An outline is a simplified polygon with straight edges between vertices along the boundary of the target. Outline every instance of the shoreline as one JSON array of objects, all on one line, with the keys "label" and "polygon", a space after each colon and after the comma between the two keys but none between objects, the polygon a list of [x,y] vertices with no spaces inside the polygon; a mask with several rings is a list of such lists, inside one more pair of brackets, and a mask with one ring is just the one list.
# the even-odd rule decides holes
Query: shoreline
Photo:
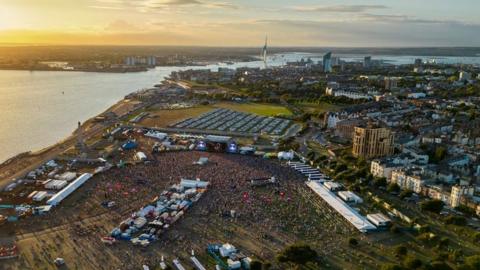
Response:
[{"label": "shoreline", "polygon": [[[0,190],[14,180],[26,174],[30,171],[35,169],[43,163],[57,156],[67,149],[74,146],[77,142],[76,132],[80,129],[76,128],[69,135],[57,142],[38,150],[22,152],[9,158],[0,164]],[[94,121],[96,117],[107,113],[118,107],[126,104],[130,100],[122,98],[102,112],[85,120],[81,125],[81,127],[84,131],[84,140],[96,135],[112,125]],[[136,111],[136,108],[134,111],[118,116],[118,120]]]},{"label": "shoreline", "polygon": [[[0,66],[0,71],[38,71],[80,72],[97,73],[110,73],[114,74],[146,72],[156,68],[168,67],[166,68],[175,67],[180,67],[178,68],[187,67],[204,67],[215,64],[224,63],[228,65],[235,62],[228,61],[215,61],[207,62],[209,61],[201,62],[190,63],[180,64],[173,64],[171,65],[165,64],[147,67],[143,66],[128,68],[117,68],[95,69],[64,69],[60,68],[38,67],[26,67],[20,66],[16,67]],[[259,61],[255,58],[249,58],[247,59],[241,59],[235,63],[242,62],[249,63],[247,62]]]},{"label": "shoreline", "polygon": [[[137,73],[147,72],[154,69],[159,68],[165,67],[167,68],[172,67],[176,67],[180,68],[185,67],[207,67],[208,65],[212,65],[216,63],[225,63],[221,61],[214,61],[210,63],[196,63],[181,65],[160,65],[155,67],[140,71],[120,72],[95,71],[91,70],[76,70],[54,69],[38,69],[16,68],[10,68],[0,67],[0,71],[28,71],[33,72],[37,71],[44,72],[67,72],[90,73],[107,73],[114,74]],[[25,150],[16,154],[10,156],[3,160],[0,160],[0,186],[1,188],[1,183],[4,179],[3,173],[4,167],[8,166],[12,163],[17,162],[21,159],[30,158],[43,154],[43,153],[69,139],[77,130],[77,128],[64,138],[54,143],[37,150]],[[126,96],[140,90],[137,89],[127,94],[121,99],[117,101],[102,112],[87,119],[83,122],[85,123],[93,119],[98,116],[107,112],[113,107],[124,101]],[[252,58],[247,59],[242,59],[242,62],[251,62],[256,60]],[[155,87],[162,83],[160,82],[150,86]]]}]

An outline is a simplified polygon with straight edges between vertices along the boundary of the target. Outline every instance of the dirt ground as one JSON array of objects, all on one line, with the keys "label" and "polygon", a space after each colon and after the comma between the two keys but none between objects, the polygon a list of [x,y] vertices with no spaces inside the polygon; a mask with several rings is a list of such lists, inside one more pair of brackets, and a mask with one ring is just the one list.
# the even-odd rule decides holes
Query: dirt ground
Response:
[{"label": "dirt ground", "polygon": [[[357,268],[376,269],[377,259],[367,252],[382,247],[370,242],[368,250],[359,251],[346,247],[344,243],[351,236],[368,241],[365,236],[361,235],[340,216],[304,186],[302,176],[280,162],[247,156],[197,152],[168,152],[149,157],[153,162],[114,169],[94,177],[49,214],[22,220],[7,228],[0,226],[0,235],[2,239],[15,237],[21,257],[1,262],[0,269],[56,269],[52,262],[57,256],[66,260],[65,269],[140,269],[142,262],[157,267],[162,254],[170,264],[177,256],[188,269],[193,266],[188,257],[192,249],[196,251],[197,258],[209,269],[213,269],[214,261],[204,252],[209,243],[230,243],[238,247],[246,254],[262,260],[275,261],[276,253],[288,244],[304,240],[316,249],[330,268]],[[147,203],[171,184],[178,183],[181,177],[192,179],[199,178],[211,183],[210,188],[196,204],[156,242],[145,248],[137,247],[128,242],[122,241],[112,246],[106,246],[99,241],[100,237],[105,236],[122,220]],[[279,187],[262,187],[252,189],[246,181],[253,178],[274,176],[281,182]],[[101,201],[114,200],[117,204],[116,208],[108,209],[101,206]],[[201,157],[209,157],[209,163],[204,166],[192,164]],[[238,214],[234,219],[229,214],[232,209]]]},{"label": "dirt ground", "polygon": [[199,106],[197,107],[183,109],[161,110],[155,110],[149,111],[149,115],[140,121],[140,124],[144,126],[155,127],[160,128],[167,127],[171,124],[178,122],[184,119],[192,117],[196,117],[203,113],[206,113],[214,108],[210,106]]}]

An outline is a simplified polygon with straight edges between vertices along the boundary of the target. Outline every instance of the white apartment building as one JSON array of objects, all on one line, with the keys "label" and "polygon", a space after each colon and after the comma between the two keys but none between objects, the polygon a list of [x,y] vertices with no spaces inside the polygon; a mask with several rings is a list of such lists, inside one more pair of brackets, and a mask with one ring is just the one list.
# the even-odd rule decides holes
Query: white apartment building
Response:
[{"label": "white apartment building", "polygon": [[404,189],[411,190],[416,193],[421,193],[425,182],[420,175],[411,173],[408,173],[404,170],[393,170],[390,182],[395,183],[400,186],[401,189]]},{"label": "white apartment building", "polygon": [[450,206],[454,208],[460,206],[462,198],[466,196],[473,196],[475,191],[475,187],[473,186],[468,186],[454,185],[456,186],[452,186],[450,197]]}]

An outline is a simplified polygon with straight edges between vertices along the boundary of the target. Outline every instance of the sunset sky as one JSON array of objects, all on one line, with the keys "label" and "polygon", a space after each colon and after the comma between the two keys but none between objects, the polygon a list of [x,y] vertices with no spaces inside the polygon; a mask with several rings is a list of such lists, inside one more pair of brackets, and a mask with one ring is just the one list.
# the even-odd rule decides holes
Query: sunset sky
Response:
[{"label": "sunset sky", "polygon": [[345,0],[341,1],[305,0],[288,1],[284,0],[20,0],[0,0],[0,43],[67,44],[163,45],[251,46],[259,46],[267,34],[272,46],[324,46],[361,47],[440,46],[480,46],[480,0]]}]

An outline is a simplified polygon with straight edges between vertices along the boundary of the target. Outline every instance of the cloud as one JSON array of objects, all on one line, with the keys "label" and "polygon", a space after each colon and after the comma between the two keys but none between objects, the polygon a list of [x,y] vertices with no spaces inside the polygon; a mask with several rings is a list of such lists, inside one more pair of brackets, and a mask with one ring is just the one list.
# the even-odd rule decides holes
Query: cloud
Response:
[{"label": "cloud", "polygon": [[235,9],[239,7],[235,5],[227,2],[206,1],[194,0],[149,0],[151,1],[146,1],[143,3],[143,7],[144,6],[152,8],[164,8],[168,7],[191,6],[201,6],[213,8],[224,8]]},{"label": "cloud", "polygon": [[153,12],[157,11],[166,10],[177,9],[175,10],[191,7],[220,8],[218,9],[238,9],[238,6],[229,2],[225,2],[206,0],[95,0],[99,4],[90,6],[91,8],[104,9],[135,9],[142,12]]},{"label": "cloud", "polygon": [[117,6],[104,6],[96,5],[92,5],[88,7],[90,8],[97,9],[114,10],[124,10],[125,8]]},{"label": "cloud", "polygon": [[193,39],[190,36],[166,31],[127,32],[103,32],[99,33],[93,32],[75,32],[53,31],[16,30],[8,30],[0,31],[0,39],[13,44],[43,44],[66,45],[171,45],[188,44]]},{"label": "cloud", "polygon": [[123,20],[117,20],[110,23],[106,26],[104,30],[108,32],[132,32],[141,31],[141,28],[137,26],[127,22]]},{"label": "cloud", "polygon": [[[258,20],[251,28],[255,31],[268,33],[273,45],[277,43],[303,46],[334,46],[357,47],[381,47],[440,46],[480,46],[480,36],[474,33],[480,32],[480,24],[464,24],[452,21],[418,20],[402,16],[382,23],[375,21],[362,20],[356,21],[328,21],[306,20]],[[408,19],[408,23],[403,22]],[[294,40],[293,44],[290,40]]]},{"label": "cloud", "polygon": [[150,1],[151,5],[166,6],[174,6],[193,5],[199,5],[203,3],[197,0],[167,0],[161,1],[161,0],[159,1]]},{"label": "cloud", "polygon": [[453,24],[466,25],[466,23],[460,21],[450,20],[443,20],[425,19],[421,19],[405,15],[395,15],[375,14],[364,13],[357,15],[359,19],[367,21],[380,22],[401,22],[405,23],[428,24]]},{"label": "cloud", "polygon": [[371,10],[387,9],[388,7],[384,5],[336,5],[332,6],[302,6],[294,7],[293,9],[297,11],[304,12],[313,12],[334,13],[360,13],[365,12]]}]

